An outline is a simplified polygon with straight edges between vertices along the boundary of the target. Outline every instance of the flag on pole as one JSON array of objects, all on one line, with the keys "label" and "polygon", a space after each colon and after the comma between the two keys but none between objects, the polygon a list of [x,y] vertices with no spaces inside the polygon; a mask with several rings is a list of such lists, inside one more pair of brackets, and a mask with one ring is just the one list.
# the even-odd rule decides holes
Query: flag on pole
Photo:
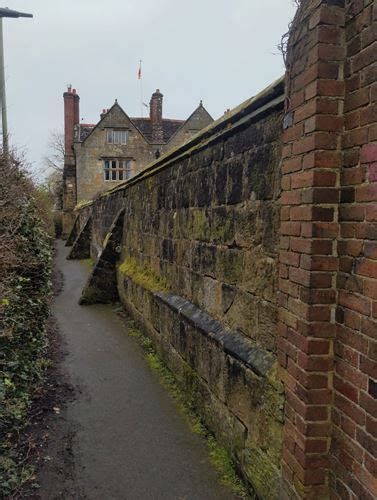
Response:
[{"label": "flag on pole", "polygon": [[138,75],[138,79],[141,80],[142,75],[141,66],[141,60],[139,63]]}]

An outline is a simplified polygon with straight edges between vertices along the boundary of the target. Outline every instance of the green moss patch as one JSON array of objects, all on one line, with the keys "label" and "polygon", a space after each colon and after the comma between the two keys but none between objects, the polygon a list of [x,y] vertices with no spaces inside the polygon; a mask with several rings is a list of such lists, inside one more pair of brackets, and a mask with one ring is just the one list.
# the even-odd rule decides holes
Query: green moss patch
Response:
[{"label": "green moss patch", "polygon": [[88,258],[86,259],[82,259],[81,262],[82,263],[88,268],[91,270],[93,268],[94,264],[94,262],[92,258]]},{"label": "green moss patch", "polygon": [[119,267],[120,272],[126,276],[130,278],[138,285],[152,292],[163,291],[168,291],[169,288],[165,279],[161,278],[154,270],[144,267],[139,266],[134,258],[126,258],[123,262]]}]

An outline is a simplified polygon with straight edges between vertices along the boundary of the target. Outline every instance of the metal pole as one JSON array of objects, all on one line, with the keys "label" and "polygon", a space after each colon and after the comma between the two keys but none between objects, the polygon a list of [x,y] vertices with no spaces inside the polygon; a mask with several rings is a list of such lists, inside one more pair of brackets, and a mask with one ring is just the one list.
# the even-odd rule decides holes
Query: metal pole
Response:
[{"label": "metal pole", "polygon": [[3,147],[3,154],[6,155],[8,154],[8,132],[7,119],[6,98],[5,81],[4,58],[3,35],[3,19],[1,16],[0,21],[0,94],[2,117],[2,125]]}]

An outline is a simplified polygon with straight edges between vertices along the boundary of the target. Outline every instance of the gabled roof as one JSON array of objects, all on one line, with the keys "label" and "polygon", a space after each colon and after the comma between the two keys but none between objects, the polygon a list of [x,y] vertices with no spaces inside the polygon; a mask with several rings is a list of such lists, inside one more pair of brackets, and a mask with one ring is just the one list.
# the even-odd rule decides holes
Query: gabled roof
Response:
[{"label": "gabled roof", "polygon": [[199,112],[208,116],[208,118],[212,121],[214,121],[213,117],[211,116],[203,105],[202,100],[201,100],[199,105],[198,106],[187,119],[186,121],[188,121],[195,115]]},{"label": "gabled roof", "polygon": [[[203,105],[202,100],[201,100],[199,105],[198,106],[185,121],[182,122],[180,127],[175,130],[175,131],[170,138],[170,140],[173,136],[177,135],[180,129],[193,118],[197,115],[201,114],[202,116],[204,115],[209,118],[209,120],[213,122],[214,120],[210,114],[208,112]],[[197,128],[198,132],[204,127]]]},{"label": "gabled roof", "polygon": [[[116,100],[112,107],[105,113],[97,124],[78,124],[75,128],[75,142],[84,142],[89,135],[100,125],[107,115],[109,113],[117,106],[120,110],[130,121],[146,140],[148,143],[152,143],[152,126],[150,118],[129,117],[118,103]],[[168,143],[172,137],[176,135],[179,130],[196,114],[200,111],[203,112],[213,121],[213,120],[200,101],[200,104],[186,120],[169,119],[163,118],[162,120],[163,134],[163,143]]]},{"label": "gabled roof", "polygon": [[[80,124],[76,126],[75,141],[79,142],[83,142],[91,135],[94,130],[98,128],[108,115],[110,113],[116,108],[118,108],[128,120],[132,121],[127,114],[118,103],[116,99],[111,108],[104,114],[103,113],[102,117],[96,125],[88,124]],[[139,131],[142,136],[142,132]]]}]

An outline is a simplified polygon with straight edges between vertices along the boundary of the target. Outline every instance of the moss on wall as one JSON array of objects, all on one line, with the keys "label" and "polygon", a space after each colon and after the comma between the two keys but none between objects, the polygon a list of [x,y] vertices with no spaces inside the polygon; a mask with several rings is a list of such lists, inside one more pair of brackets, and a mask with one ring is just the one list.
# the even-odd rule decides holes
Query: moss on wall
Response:
[{"label": "moss on wall", "polygon": [[119,269],[122,274],[130,278],[137,284],[148,290],[154,292],[161,291],[167,291],[169,288],[166,280],[157,275],[157,273],[151,269],[138,265],[136,259],[132,258],[127,258],[119,265]]}]

